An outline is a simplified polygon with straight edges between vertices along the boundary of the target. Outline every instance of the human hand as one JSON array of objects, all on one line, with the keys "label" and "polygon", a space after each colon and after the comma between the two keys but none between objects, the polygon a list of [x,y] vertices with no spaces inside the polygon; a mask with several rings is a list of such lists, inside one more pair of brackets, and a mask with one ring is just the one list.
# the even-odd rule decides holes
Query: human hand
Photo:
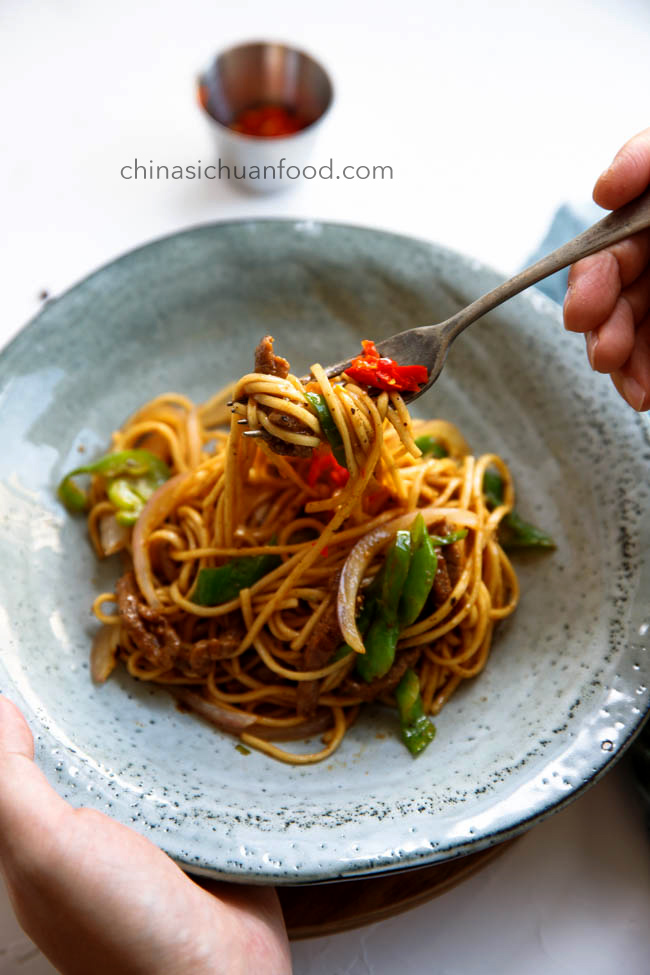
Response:
[{"label": "human hand", "polygon": [[0,863],[17,917],[27,934],[64,975],[235,975],[290,975],[291,965],[288,944],[277,896],[272,889],[206,881],[205,890],[148,840],[96,810],[74,809],[54,791],[33,761],[33,737],[21,713],[6,697],[0,696]]},{"label": "human hand", "polygon": [[[567,330],[585,333],[589,361],[594,370],[609,374],[620,395],[638,412],[650,409],[650,229],[637,234],[603,251],[577,262],[570,270],[568,289],[564,304],[564,322]],[[595,184],[593,198],[598,205],[610,210],[617,209],[642,193],[650,184],[650,127],[632,138],[619,150],[612,163],[601,175]]]}]

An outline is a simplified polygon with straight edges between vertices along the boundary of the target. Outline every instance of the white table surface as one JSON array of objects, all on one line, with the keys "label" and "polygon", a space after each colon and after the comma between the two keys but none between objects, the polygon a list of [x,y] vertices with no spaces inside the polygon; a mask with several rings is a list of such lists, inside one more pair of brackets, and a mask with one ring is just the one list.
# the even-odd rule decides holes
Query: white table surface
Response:
[{"label": "white table surface", "polygon": [[[650,124],[650,15],[646,0],[492,0],[403,0],[332,0],[317,5],[293,0],[185,1],[3,0],[0,6],[0,346],[37,312],[41,290],[56,295],[100,265],[140,243],[198,222],[256,216],[320,218],[384,228],[435,240],[465,252],[508,273],[519,267],[541,239],[558,204],[567,200],[586,202],[595,178],[624,139]],[[491,975],[647,974],[650,969],[650,870],[643,816],[626,760],[566,810],[532,830],[479,874],[435,901],[378,926],[294,945],[295,975]],[[227,181],[123,180],[119,169],[135,160],[173,166],[214,162],[212,138],[194,101],[194,77],[215,51],[242,39],[282,39],[305,47],[330,67],[338,95],[314,153],[315,164],[393,166],[393,180],[314,180],[272,197],[245,195]],[[54,970],[20,932],[0,885],[0,973],[43,975]]]}]

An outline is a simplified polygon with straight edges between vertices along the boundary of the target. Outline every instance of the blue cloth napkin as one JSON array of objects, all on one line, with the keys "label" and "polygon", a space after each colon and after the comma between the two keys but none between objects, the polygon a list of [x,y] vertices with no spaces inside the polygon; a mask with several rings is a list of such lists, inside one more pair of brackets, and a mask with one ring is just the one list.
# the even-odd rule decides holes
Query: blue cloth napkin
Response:
[{"label": "blue cloth napkin", "polygon": [[[545,236],[534,253],[530,255],[524,266],[528,266],[568,241],[605,215],[604,211],[593,203],[579,204],[571,204],[565,203],[559,207],[553,217],[548,230]],[[568,267],[541,281],[536,287],[559,304],[563,303],[567,285],[568,273]]]}]

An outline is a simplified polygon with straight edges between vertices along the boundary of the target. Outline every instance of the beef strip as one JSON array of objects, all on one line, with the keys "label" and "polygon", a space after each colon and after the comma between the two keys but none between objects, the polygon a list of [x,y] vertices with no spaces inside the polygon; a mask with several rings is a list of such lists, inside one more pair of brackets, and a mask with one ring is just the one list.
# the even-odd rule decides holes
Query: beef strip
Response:
[{"label": "beef strip", "polygon": [[452,586],[445,556],[440,548],[436,549],[437,557],[437,568],[433,584],[433,593],[436,606],[442,605],[451,595],[453,587]]},{"label": "beef strip", "polygon": [[219,660],[230,659],[235,655],[244,634],[243,629],[234,627],[221,633],[216,637],[200,640],[192,644],[188,656],[189,669],[194,673],[201,674],[209,670],[212,663]]},{"label": "beef strip", "polygon": [[255,355],[254,366],[255,372],[276,376],[283,379],[287,377],[289,373],[289,362],[282,357],[275,355],[273,351],[273,344],[274,340],[272,336],[266,335],[259,343],[255,350]]},{"label": "beef strip", "polygon": [[[438,563],[433,585],[433,593],[436,606],[442,605],[450,596],[462,573],[465,554],[464,541],[456,541],[444,547],[444,554],[442,548],[436,548]],[[449,534],[452,530],[446,521],[442,523],[441,534]]]},{"label": "beef strip", "polygon": [[312,448],[308,446],[298,444],[290,443],[272,435],[265,430],[262,430],[262,437],[269,445],[272,451],[278,455],[298,457],[309,457],[312,452]]},{"label": "beef strip", "polygon": [[464,560],[464,544],[461,540],[446,546],[445,555],[449,577],[452,588],[456,585],[462,573]]},{"label": "beef strip", "polygon": [[[445,546],[444,555],[448,576],[452,590],[458,581],[462,573],[463,566],[465,555],[464,541],[458,541]],[[455,530],[444,520],[439,534],[445,535]]]},{"label": "beef strip", "polygon": [[115,589],[118,609],[122,624],[135,645],[153,666],[168,669],[172,667],[181,654],[181,642],[173,627],[165,617],[142,601],[133,572],[128,572],[117,581]]},{"label": "beef strip", "polygon": [[269,420],[275,425],[291,433],[307,434],[308,435],[313,432],[303,425],[298,418],[288,414],[277,411],[272,411],[269,415]]},{"label": "beef strip", "polygon": [[422,647],[412,647],[398,653],[394,662],[390,669],[383,677],[377,678],[368,683],[349,677],[341,686],[341,693],[360,698],[364,701],[371,701],[395,689],[401,680],[407,669],[416,663],[422,651]]},{"label": "beef strip", "polygon": [[[273,336],[267,335],[259,343],[255,351],[255,372],[276,376],[283,379],[288,376],[290,366],[287,360],[273,353]],[[309,457],[313,448],[287,442],[263,430],[262,437],[269,445],[274,453],[285,456],[302,457]],[[269,417],[273,423],[289,432],[310,433],[296,418],[276,411],[271,413]]]},{"label": "beef strip", "polygon": [[[274,436],[264,429],[261,436],[269,443],[274,453],[280,454],[285,456],[304,457],[310,456],[312,452],[312,447],[288,442]],[[312,434],[310,430],[303,426],[297,418],[274,410],[269,415],[270,421],[279,427],[293,433]]]},{"label": "beef strip", "polygon": [[278,675],[262,662],[259,662],[246,672],[256,680],[264,684],[276,684]]},{"label": "beef strip", "polygon": [[[303,670],[317,670],[327,665],[331,660],[333,654],[343,640],[338,621],[336,599],[334,599],[325,611],[316,625],[307,642],[303,654]],[[321,684],[321,680],[303,681],[298,685],[296,702],[298,714],[305,716],[311,716],[317,708]]]}]

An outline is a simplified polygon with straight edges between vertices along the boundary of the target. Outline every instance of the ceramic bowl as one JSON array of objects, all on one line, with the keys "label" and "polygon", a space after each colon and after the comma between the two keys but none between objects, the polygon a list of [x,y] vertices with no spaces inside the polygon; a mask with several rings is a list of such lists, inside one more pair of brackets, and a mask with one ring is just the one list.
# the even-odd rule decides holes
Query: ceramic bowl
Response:
[{"label": "ceramic bowl", "polygon": [[515,835],[567,803],[604,772],[631,741],[648,707],[650,610],[649,422],[625,406],[604,378],[589,371],[581,338],[563,333],[558,307],[535,292],[519,297],[468,330],[455,344],[441,379],[417,404],[420,415],[446,417],[459,425],[475,452],[497,451],[513,468],[520,511],[556,537],[555,553],[517,559],[523,595],[517,612],[498,628],[487,670],[462,687],[437,719],[437,740],[413,761],[397,737],[395,715],[383,708],[367,709],[331,760],[306,768],[286,767],[260,754],[237,752],[234,740],[175,708],[168,694],[117,673],[103,687],[92,684],[88,668],[93,596],[113,584],[120,566],[94,560],[83,523],[61,509],[54,492],[62,473],[105,449],[111,431],[144,400],[172,388],[200,400],[249,369],[257,338],[270,332],[298,376],[313,362],[336,361],[357,348],[362,337],[380,338],[410,326],[440,320],[499,281],[493,272],[439,246],[381,232],[310,222],[265,221],[207,225],[154,242],[105,267],[47,306],[0,356],[0,688],[21,705],[35,731],[38,761],[57,790],[70,801],[102,810],[151,838],[187,869],[243,881],[296,883],[376,873],[456,857]]}]

